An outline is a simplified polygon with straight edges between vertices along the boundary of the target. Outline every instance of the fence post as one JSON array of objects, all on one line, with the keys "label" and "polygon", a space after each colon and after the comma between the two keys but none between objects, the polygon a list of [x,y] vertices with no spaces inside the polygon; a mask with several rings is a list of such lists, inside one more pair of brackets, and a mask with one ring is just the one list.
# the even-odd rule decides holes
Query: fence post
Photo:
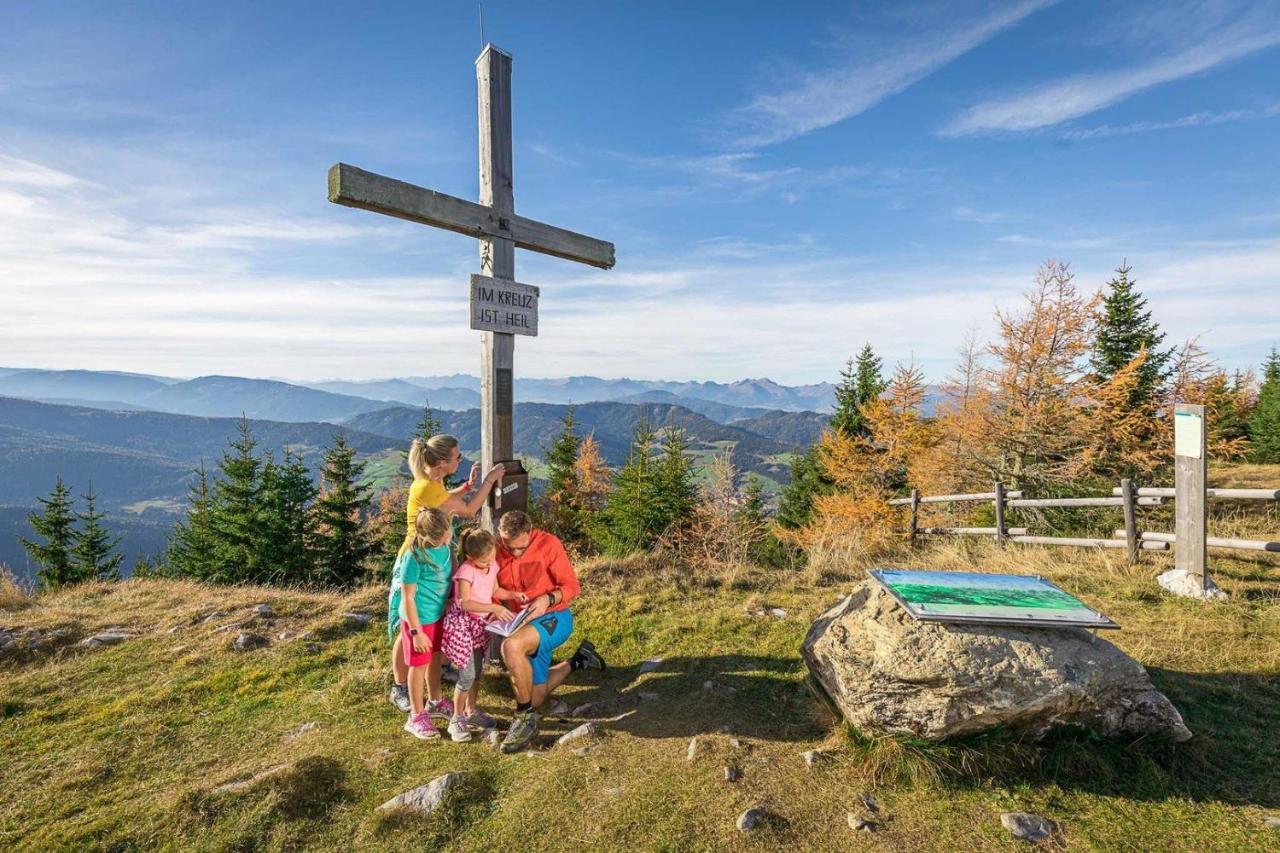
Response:
[{"label": "fence post", "polygon": [[918,525],[918,509],[920,501],[919,489],[912,488],[910,495],[910,515],[909,544],[914,545],[916,541]]},{"label": "fence post", "polygon": [[1175,568],[1198,577],[1202,591],[1208,591],[1209,585],[1206,565],[1207,507],[1206,480],[1207,466],[1204,421],[1204,406],[1179,403],[1175,408]]},{"label": "fence post", "polygon": [[1005,547],[1007,539],[1005,516],[1006,491],[1003,482],[997,481],[995,485],[995,498],[994,502],[995,512],[995,525],[996,529],[995,540],[999,547]]},{"label": "fence post", "polygon": [[1136,563],[1139,557],[1140,549],[1140,540],[1137,526],[1136,509],[1136,489],[1131,478],[1123,478],[1121,482],[1121,492],[1123,500],[1123,509],[1125,536],[1128,554],[1128,560],[1130,564]]}]

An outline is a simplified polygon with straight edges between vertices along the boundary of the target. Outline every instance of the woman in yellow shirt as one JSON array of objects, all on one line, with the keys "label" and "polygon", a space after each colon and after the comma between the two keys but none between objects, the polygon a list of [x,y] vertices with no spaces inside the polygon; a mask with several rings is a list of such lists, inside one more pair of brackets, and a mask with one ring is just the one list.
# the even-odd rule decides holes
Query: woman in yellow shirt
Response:
[{"label": "woman in yellow shirt", "polygon": [[[409,466],[414,478],[409,491],[407,510],[407,530],[404,548],[412,541],[418,511],[423,508],[438,508],[457,517],[470,518],[478,513],[495,485],[501,481],[504,470],[500,463],[490,470],[478,487],[479,465],[473,463],[467,482],[452,490],[446,490],[443,479],[457,471],[462,457],[458,441],[453,435],[434,435],[426,440],[416,439],[412,442],[409,454]],[[436,655],[432,659],[427,675],[428,702],[427,709],[431,715],[447,719],[452,716],[451,702],[442,695],[441,662],[444,656]],[[390,700],[401,711],[410,706],[407,684],[408,668],[402,655],[400,633],[396,632],[392,651],[393,679]]]}]

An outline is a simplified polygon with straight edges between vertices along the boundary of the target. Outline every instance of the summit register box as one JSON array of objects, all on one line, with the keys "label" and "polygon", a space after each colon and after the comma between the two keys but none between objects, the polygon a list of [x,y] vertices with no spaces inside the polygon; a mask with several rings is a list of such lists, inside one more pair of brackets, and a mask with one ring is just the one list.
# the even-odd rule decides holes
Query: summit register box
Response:
[{"label": "summit register box", "polygon": [[504,474],[500,487],[496,487],[489,497],[495,520],[503,514],[513,510],[527,511],[529,496],[529,476],[519,459],[514,460],[498,460],[504,467]]}]

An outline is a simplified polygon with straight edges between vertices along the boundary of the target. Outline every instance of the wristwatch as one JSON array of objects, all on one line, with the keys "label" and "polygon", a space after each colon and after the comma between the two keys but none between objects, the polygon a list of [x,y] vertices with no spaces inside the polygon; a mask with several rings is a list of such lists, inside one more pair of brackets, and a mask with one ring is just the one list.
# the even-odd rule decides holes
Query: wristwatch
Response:
[{"label": "wristwatch", "polygon": [[419,634],[419,629],[410,627],[410,632],[411,636],[415,636]]}]

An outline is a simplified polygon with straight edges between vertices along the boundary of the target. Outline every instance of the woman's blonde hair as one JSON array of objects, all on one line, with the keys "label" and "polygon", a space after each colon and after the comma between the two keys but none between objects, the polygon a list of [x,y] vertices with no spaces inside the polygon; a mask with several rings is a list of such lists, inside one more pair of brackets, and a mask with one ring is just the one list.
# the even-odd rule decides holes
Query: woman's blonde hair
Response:
[{"label": "woman's blonde hair", "polygon": [[409,453],[409,467],[415,479],[430,479],[430,468],[438,464],[449,461],[453,450],[459,446],[458,438],[447,434],[438,434],[426,439],[416,438],[412,441]]},{"label": "woman's blonde hair", "polygon": [[479,527],[473,527],[463,533],[461,543],[463,554],[469,559],[481,557],[488,553],[496,547],[494,536],[486,529]]},{"label": "woman's blonde hair", "polygon": [[451,528],[452,513],[436,508],[423,508],[418,511],[415,521],[415,531],[410,545],[414,551],[437,547],[443,544]]}]

